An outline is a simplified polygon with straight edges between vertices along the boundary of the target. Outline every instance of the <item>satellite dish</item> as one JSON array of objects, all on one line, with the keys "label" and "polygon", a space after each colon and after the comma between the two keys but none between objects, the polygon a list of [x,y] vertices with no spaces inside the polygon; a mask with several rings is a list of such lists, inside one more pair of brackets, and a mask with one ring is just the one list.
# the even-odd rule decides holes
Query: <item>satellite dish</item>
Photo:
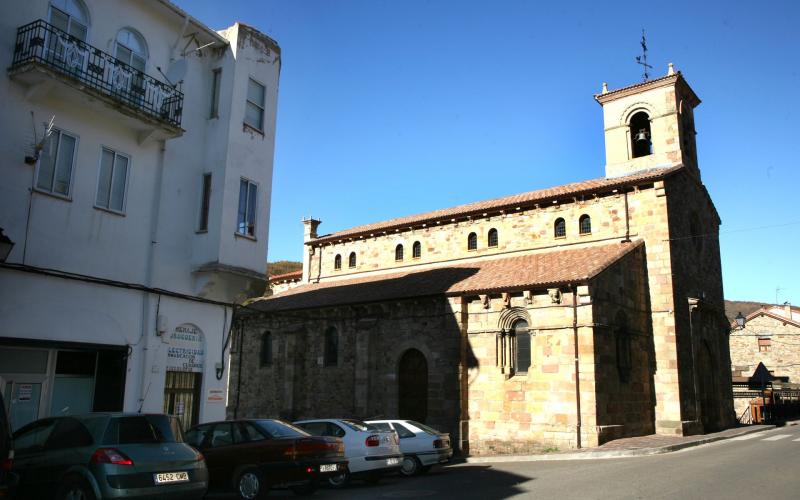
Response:
[{"label": "satellite dish", "polygon": [[179,59],[171,64],[164,75],[170,83],[174,85],[181,81],[185,78],[187,71],[187,59]]}]

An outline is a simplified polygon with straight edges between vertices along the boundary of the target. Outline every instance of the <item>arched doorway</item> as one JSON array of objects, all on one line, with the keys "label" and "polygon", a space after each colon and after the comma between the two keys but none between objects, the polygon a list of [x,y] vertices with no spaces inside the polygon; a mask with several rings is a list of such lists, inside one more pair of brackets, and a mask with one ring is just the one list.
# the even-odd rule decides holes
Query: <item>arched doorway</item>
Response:
[{"label": "arched doorway", "polygon": [[714,366],[713,356],[707,342],[703,342],[699,349],[697,366],[698,388],[700,403],[701,419],[705,433],[718,430],[718,401],[717,388]]},{"label": "arched doorway", "polygon": [[428,388],[428,370],[426,358],[419,350],[409,349],[401,356],[398,369],[399,373],[399,418],[419,421],[425,423],[427,416]]}]

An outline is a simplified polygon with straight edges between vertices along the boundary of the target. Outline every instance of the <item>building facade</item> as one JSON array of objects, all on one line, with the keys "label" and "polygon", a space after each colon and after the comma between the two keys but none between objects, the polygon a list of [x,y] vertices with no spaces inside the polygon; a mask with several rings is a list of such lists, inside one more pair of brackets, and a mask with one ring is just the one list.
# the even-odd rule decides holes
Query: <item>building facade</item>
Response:
[{"label": "building facade", "polygon": [[318,234],[319,220],[305,220],[303,284],[252,304],[235,331],[229,416],[333,417],[337,416],[414,418],[449,432],[463,453],[517,453],[550,447],[569,448],[597,445],[614,438],[655,433],[680,435],[706,432],[732,426],[731,381],[718,240],[719,217],[701,179],[696,155],[693,110],[700,102],[683,77],[671,68],[664,77],[594,96],[605,114],[606,172],[601,178],[364,225],[326,235]]},{"label": "building facade", "polygon": [[241,23],[219,32],[210,29],[169,1],[34,0],[26,2],[5,2],[0,9],[0,64],[6,71],[0,82],[4,110],[0,118],[0,227],[15,245],[0,267],[0,378],[14,428],[38,417],[98,410],[165,412],[180,415],[185,425],[224,417],[227,394],[229,332],[234,304],[264,290],[280,49],[272,39]]},{"label": "building facade", "polygon": [[[800,309],[785,303],[782,307],[766,305],[746,316],[743,327],[739,328],[735,321],[731,326],[731,332],[729,341],[733,380],[741,385],[741,391],[734,390],[734,408],[740,419],[746,420],[754,390],[757,393],[765,388],[793,387],[795,392],[800,385]],[[762,363],[768,374],[760,381],[756,371]]]}]

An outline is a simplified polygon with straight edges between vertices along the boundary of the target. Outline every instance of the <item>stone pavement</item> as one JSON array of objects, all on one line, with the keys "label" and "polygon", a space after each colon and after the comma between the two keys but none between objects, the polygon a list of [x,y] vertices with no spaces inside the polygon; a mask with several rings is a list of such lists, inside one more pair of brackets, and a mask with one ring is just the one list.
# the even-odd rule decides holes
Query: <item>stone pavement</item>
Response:
[{"label": "stone pavement", "polygon": [[[469,457],[463,460],[467,463],[517,462],[532,461],[573,460],[640,456],[660,454],[731,438],[742,435],[765,431],[775,428],[775,425],[750,425],[702,435],[684,436],[651,435],[618,439],[604,444],[595,448],[589,448],[551,452],[537,455],[504,455]],[[787,425],[797,425],[798,421],[785,423]]]}]

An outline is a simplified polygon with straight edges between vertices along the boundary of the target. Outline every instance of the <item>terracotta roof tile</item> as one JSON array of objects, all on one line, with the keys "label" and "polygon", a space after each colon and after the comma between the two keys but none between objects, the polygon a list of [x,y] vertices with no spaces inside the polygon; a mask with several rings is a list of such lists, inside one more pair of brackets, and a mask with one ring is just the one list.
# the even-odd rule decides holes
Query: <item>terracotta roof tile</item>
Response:
[{"label": "terracotta roof tile", "polygon": [[642,242],[626,243],[615,242],[577,248],[550,250],[503,258],[489,258],[479,261],[455,265],[443,265],[418,271],[366,276],[352,279],[301,285],[279,295],[256,300],[249,307],[267,312],[305,309],[437,295],[449,295],[472,294],[536,288],[586,282],[628,253],[642,245]]},{"label": "terracotta roof tile", "polygon": [[322,236],[306,244],[313,244],[334,241],[345,238],[350,238],[379,231],[385,231],[446,219],[482,213],[491,210],[513,209],[521,205],[530,205],[535,202],[551,200],[570,195],[577,195],[606,190],[639,183],[659,180],[683,168],[682,164],[674,167],[652,169],[623,177],[594,179],[498,198],[423,213],[359,226]]},{"label": "terracotta roof tile", "polygon": [[300,270],[281,274],[268,277],[270,282],[280,280],[291,280],[303,278],[302,277],[303,270]]}]

